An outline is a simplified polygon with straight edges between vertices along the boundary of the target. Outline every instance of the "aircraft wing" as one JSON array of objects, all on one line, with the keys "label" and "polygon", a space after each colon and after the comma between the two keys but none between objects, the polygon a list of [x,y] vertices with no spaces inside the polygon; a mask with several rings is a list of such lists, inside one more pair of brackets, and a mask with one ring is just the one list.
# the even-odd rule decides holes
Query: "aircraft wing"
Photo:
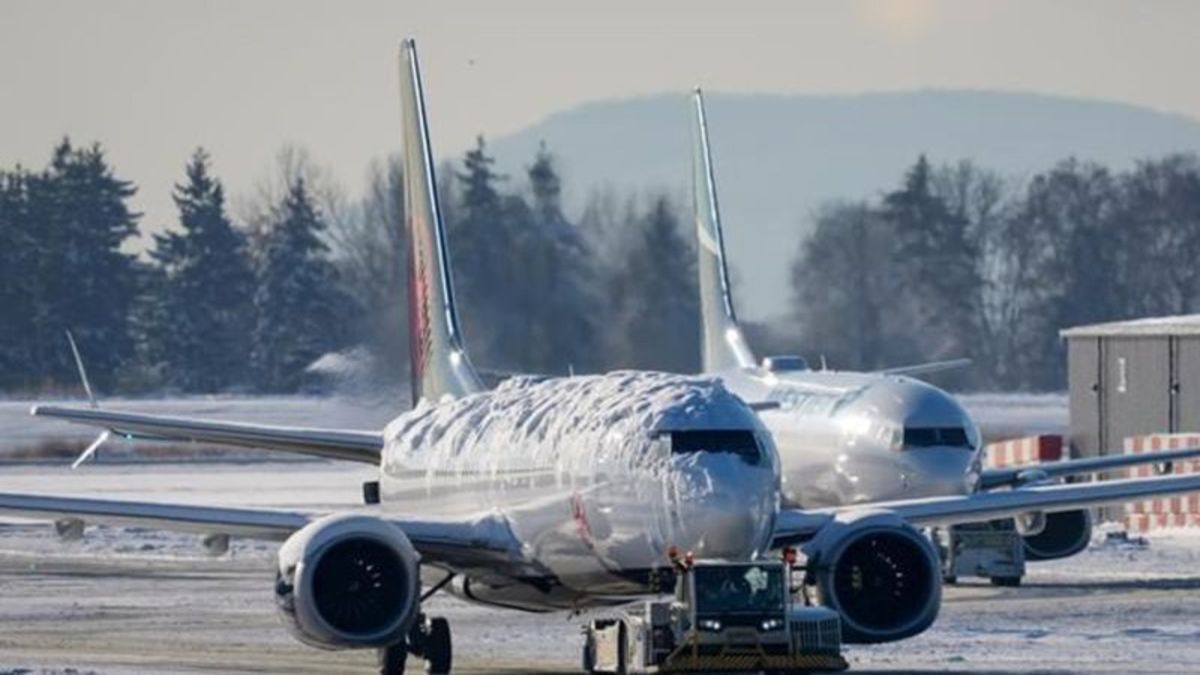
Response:
[{"label": "aircraft wing", "polygon": [[210,443],[282,451],[378,465],[384,443],[382,433],[346,430],[278,426],[166,416],[85,408],[38,405],[31,410],[32,415],[63,419],[73,423],[100,427],[127,438],[147,438]]},{"label": "aircraft wing", "polygon": [[916,527],[943,526],[1012,517],[1029,512],[1059,512],[1200,491],[1200,473],[1147,479],[1129,479],[1073,484],[1035,486],[965,495],[882,502],[826,509],[782,511],[777,519],[774,541],[779,546],[807,539],[828,522],[841,514],[863,511],[894,513]]},{"label": "aircraft wing", "polygon": [[1031,475],[1048,478],[1097,473],[1115,469],[1148,464],[1168,464],[1175,461],[1200,457],[1200,448],[1187,448],[1132,455],[1116,455],[1077,459],[985,470],[980,473],[980,489],[985,490],[1014,485],[1024,482],[1025,478]]},{"label": "aircraft wing", "polygon": [[[38,519],[59,519],[74,518],[89,523],[128,525],[202,534],[225,534],[235,537],[280,541],[324,514],[251,508],[200,506],[179,504],[0,493],[0,513]],[[375,509],[365,507],[359,511],[366,515],[376,515],[398,526],[410,540],[424,561],[452,568],[473,567],[516,558],[519,547],[506,522],[494,514],[460,519],[428,519],[378,514]]]},{"label": "aircraft wing", "polygon": [[968,358],[955,359],[914,364],[872,371],[876,374],[904,375],[909,376],[923,375],[938,372],[960,368],[971,365],[972,360]]}]

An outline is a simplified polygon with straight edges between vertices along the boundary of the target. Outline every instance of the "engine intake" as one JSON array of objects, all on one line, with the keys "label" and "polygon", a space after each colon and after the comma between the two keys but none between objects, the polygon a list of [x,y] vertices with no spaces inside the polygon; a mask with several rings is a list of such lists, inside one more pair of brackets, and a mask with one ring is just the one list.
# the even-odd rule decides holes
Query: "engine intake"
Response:
[{"label": "engine intake", "polygon": [[938,554],[927,537],[892,514],[875,513],[836,520],[824,528],[805,548],[809,561],[809,583],[815,587],[820,603],[835,610],[841,615],[844,640],[850,643],[877,643],[898,640],[921,633],[933,623],[939,611],[941,596],[941,575]]},{"label": "engine intake", "polygon": [[291,536],[279,549],[275,590],[278,610],[295,637],[308,644],[327,649],[381,647],[402,642],[419,611],[419,557],[405,534],[395,525],[374,517],[346,514],[331,516],[314,521]]}]

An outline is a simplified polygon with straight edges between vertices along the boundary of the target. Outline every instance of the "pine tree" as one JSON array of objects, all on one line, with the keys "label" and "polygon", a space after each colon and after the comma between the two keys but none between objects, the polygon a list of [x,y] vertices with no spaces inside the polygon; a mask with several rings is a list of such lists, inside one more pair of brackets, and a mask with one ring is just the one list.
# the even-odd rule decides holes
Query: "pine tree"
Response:
[{"label": "pine tree", "polygon": [[648,212],[636,217],[626,233],[613,277],[609,282],[608,302],[612,305],[609,335],[613,342],[612,357],[617,366],[691,373],[699,368],[699,314],[696,283],[695,253],[689,238],[684,237],[678,212],[666,196],[660,195],[652,199]]},{"label": "pine tree", "polygon": [[33,295],[33,371],[59,382],[76,382],[75,369],[64,343],[64,330],[71,328],[85,355],[94,386],[109,390],[135,350],[130,328],[131,309],[138,293],[139,275],[135,256],[120,250],[128,238],[137,236],[139,215],[130,210],[127,203],[137,190],[132,183],[115,177],[99,145],[77,150],[65,138],[55,150],[47,172],[28,179],[27,190],[29,223],[36,253],[31,270]]},{"label": "pine tree", "polygon": [[461,171],[454,172],[454,186],[452,204],[444,214],[448,231],[449,253],[455,285],[455,296],[468,348],[480,365],[513,369],[519,365],[513,360],[513,344],[520,334],[513,326],[518,318],[511,313],[516,268],[519,264],[512,259],[513,241],[511,223],[523,217],[520,212],[526,208],[523,203],[500,194],[497,184],[504,178],[493,171],[494,159],[487,154],[484,139],[479,137],[475,148],[464,154]]},{"label": "pine tree", "polygon": [[527,174],[533,198],[533,210],[541,222],[556,224],[565,222],[561,208],[561,179],[555,166],[554,158],[547,148],[546,143],[541,142],[533,163],[528,167]]},{"label": "pine tree", "polygon": [[18,166],[13,172],[0,172],[0,387],[29,386],[32,373],[30,369],[33,340],[33,295],[30,286],[36,248],[28,215],[27,174]]},{"label": "pine tree", "polygon": [[1026,189],[1017,215],[1018,227],[1024,228],[1033,242],[1030,247],[1035,253],[1028,262],[1035,280],[1033,306],[1021,329],[1031,334],[1024,358],[1024,369],[1033,388],[1044,390],[1062,387],[1065,375],[1065,361],[1058,331],[1065,327],[1130,318],[1122,304],[1122,250],[1125,246],[1122,223],[1113,217],[1117,202],[1116,178],[1106,169],[1098,165],[1068,160],[1033,178]]},{"label": "pine tree", "polygon": [[504,177],[491,170],[496,160],[487,154],[484,138],[480,135],[476,140],[476,147],[466,152],[463,159],[463,171],[456,174],[462,186],[461,203],[464,212],[462,216],[464,220],[480,221],[492,217],[500,206],[500,197],[495,184]]},{"label": "pine tree", "polygon": [[249,343],[253,325],[252,302],[255,281],[244,235],[233,226],[226,214],[222,184],[210,172],[210,159],[203,149],[197,149],[186,168],[186,183],[176,185],[173,197],[180,214],[180,231],[155,236],[156,249],[151,254],[161,269],[159,322],[155,322],[156,353],[162,358],[165,380],[187,391],[215,392],[246,383],[249,360],[245,345]]},{"label": "pine tree", "polygon": [[277,211],[275,221],[264,237],[258,263],[258,285],[254,300],[257,321],[253,338],[253,357],[260,387],[269,391],[284,392],[297,391],[304,383],[306,367],[324,354],[343,346],[345,339],[345,319],[354,303],[339,289],[337,269],[328,258],[328,247],[321,238],[326,226],[315,206],[302,178],[297,177]]},{"label": "pine tree", "polygon": [[916,321],[913,326],[917,333],[925,333],[923,342],[930,345],[930,357],[968,354],[977,334],[978,302],[982,282],[978,272],[978,250],[968,236],[966,219],[952,213],[932,189],[932,170],[923,154],[905,176],[903,186],[883,199],[882,217],[895,229],[897,265],[907,300],[912,303]]},{"label": "pine tree", "polygon": [[516,269],[519,287],[515,296],[520,305],[512,309],[530,318],[527,323],[528,338],[519,342],[525,349],[520,364],[530,371],[557,373],[570,369],[587,371],[599,367],[597,324],[599,299],[593,289],[598,278],[587,243],[576,225],[568,220],[561,208],[561,181],[552,156],[543,143],[527,173],[532,198],[528,216],[517,231],[514,252],[520,262]]},{"label": "pine tree", "polygon": [[357,301],[361,312],[354,331],[356,340],[365,346],[375,367],[372,384],[397,387],[404,381],[409,362],[406,348],[408,316],[404,299],[407,295],[407,235],[404,222],[403,160],[397,156],[370,165],[366,195],[345,217],[331,224],[330,236],[342,285]]},{"label": "pine tree", "polygon": [[818,213],[814,230],[801,247],[791,269],[793,311],[802,335],[801,343],[812,357],[823,357],[835,368],[870,370],[921,359],[912,343],[912,328],[897,319],[895,280],[899,272],[893,253],[897,246],[895,232],[871,205],[865,203],[829,204]]}]

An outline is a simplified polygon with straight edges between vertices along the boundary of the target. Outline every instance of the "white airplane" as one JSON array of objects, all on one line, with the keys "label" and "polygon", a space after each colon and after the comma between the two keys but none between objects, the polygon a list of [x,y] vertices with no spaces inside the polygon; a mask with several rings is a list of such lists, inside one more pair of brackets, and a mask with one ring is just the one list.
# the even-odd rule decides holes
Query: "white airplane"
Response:
[{"label": "white airplane", "polygon": [[[981,467],[982,436],[969,413],[947,392],[911,376],[968,365],[964,358],[872,372],[814,370],[799,356],[768,357],[758,362],[748,345],[736,317],[729,279],[702,91],[693,93],[693,201],[696,223],[703,373],[719,376],[727,387],[757,408],[781,456],[784,505],[802,508],[843,506],[901,499],[963,494],[1035,483],[1070,475],[1090,474],[1138,464],[1159,463],[1200,456],[1200,449],[1189,448],[1147,456],[1115,455],[1042,464],[1035,467],[988,469]],[[1076,510],[1017,520],[1029,560],[1046,560],[1075,555],[1090,542],[1092,521],[1088,510]]]},{"label": "white airplane", "polygon": [[818,509],[783,508],[779,458],[770,436],[753,410],[716,380],[645,372],[626,372],[540,381],[519,378],[486,392],[462,347],[438,203],[415,45],[406,40],[401,53],[407,230],[410,237],[410,341],[416,406],[378,432],[278,427],[67,407],[36,406],[32,413],[100,427],[112,434],[251,446],[378,465],[380,503],[337,514],[0,493],[0,512],[29,517],[110,523],[281,541],[273,591],[285,622],[304,643],[330,649],[378,649],[382,674],[401,673],[409,653],[424,657],[429,672],[447,673],[451,665],[450,629],[445,619],[424,617],[420,603],[439,589],[495,608],[550,611],[616,604],[653,591],[655,578],[672,570],[668,552],[673,546],[702,558],[749,560],[798,542],[807,558],[807,580],[822,603],[839,612],[849,642],[882,642],[919,634],[933,622],[940,606],[941,579],[936,551],[918,527],[992,519],[1033,511],[1051,512],[1200,490],[1200,476],[1178,476],[1077,485],[1049,486]]}]

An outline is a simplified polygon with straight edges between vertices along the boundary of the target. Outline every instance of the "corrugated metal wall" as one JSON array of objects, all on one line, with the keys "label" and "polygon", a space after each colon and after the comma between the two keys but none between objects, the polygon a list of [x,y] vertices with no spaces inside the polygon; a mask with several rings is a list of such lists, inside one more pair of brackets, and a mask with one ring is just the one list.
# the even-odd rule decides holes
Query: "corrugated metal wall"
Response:
[{"label": "corrugated metal wall", "polygon": [[1174,384],[1176,391],[1173,413],[1173,432],[1200,432],[1200,337],[1192,336],[1174,337],[1175,349],[1175,371]]},{"label": "corrugated metal wall", "polygon": [[[1200,431],[1200,335],[1082,336],[1068,338],[1068,382],[1072,457],[1084,457],[1122,453],[1126,438],[1160,434]],[[1114,507],[1099,510],[1101,519],[1119,518],[1123,511]],[[1123,470],[1109,477],[1125,477]]]},{"label": "corrugated metal wall", "polygon": [[1122,454],[1125,437],[1171,431],[1171,339],[1165,336],[1140,337],[1104,337],[1101,348],[1103,361],[1102,390],[1102,434],[1103,446],[1099,449],[1102,454]]},{"label": "corrugated metal wall", "polygon": [[1114,336],[1070,338],[1068,344],[1068,379],[1072,456],[1084,457],[1121,452],[1124,438],[1159,433],[1200,432],[1200,336]]},{"label": "corrugated metal wall", "polygon": [[1091,457],[1097,455],[1102,444],[1100,402],[1102,398],[1101,375],[1099,365],[1101,361],[1100,349],[1101,339],[1092,337],[1070,338],[1068,345],[1068,376],[1070,429],[1073,457]]}]

